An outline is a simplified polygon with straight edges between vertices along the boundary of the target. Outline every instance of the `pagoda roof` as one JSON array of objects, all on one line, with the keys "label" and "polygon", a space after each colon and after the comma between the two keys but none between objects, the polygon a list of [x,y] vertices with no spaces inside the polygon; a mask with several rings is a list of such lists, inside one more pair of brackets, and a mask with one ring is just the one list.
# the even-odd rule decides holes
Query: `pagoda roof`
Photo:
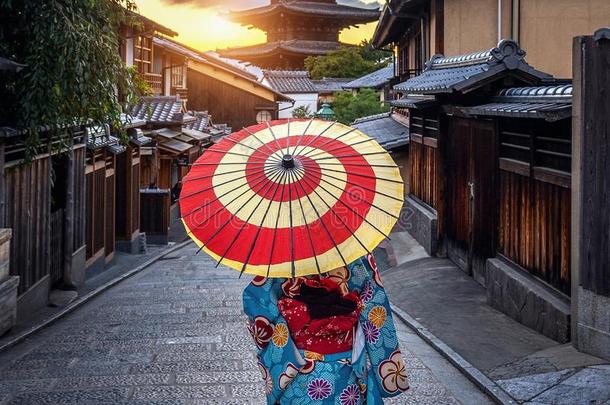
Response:
[{"label": "pagoda roof", "polygon": [[339,48],[342,44],[338,42],[330,41],[288,40],[290,41],[281,41],[269,42],[256,45],[236,48],[230,48],[217,51],[224,57],[239,59],[245,59],[269,56],[281,53],[290,53],[302,55],[320,55],[328,53]]},{"label": "pagoda roof", "polygon": [[229,13],[228,18],[235,22],[248,25],[256,25],[257,21],[275,16],[281,13],[285,15],[295,15],[317,17],[325,17],[344,22],[346,26],[359,23],[371,22],[376,20],[380,17],[380,12],[377,8],[373,9],[367,9],[337,4],[332,2],[289,0],[278,0],[280,1],[264,6],[240,11],[236,11]]}]

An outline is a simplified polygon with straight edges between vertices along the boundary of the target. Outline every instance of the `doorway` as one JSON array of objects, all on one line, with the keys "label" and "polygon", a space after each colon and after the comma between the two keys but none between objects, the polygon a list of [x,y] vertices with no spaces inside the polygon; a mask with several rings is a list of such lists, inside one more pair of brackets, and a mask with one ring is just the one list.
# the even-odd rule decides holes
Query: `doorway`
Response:
[{"label": "doorway", "polygon": [[491,121],[467,119],[452,117],[449,123],[449,131],[447,152],[447,225],[447,251],[449,258],[481,284],[485,285],[485,261],[495,255],[497,235],[497,193],[496,189],[498,172],[497,154],[498,149],[496,125]]}]

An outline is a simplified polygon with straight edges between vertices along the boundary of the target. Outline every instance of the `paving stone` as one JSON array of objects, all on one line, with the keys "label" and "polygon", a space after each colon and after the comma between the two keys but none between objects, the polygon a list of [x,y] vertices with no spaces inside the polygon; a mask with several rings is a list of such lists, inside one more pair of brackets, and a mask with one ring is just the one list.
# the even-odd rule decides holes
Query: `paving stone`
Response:
[{"label": "paving stone", "polygon": [[245,382],[261,382],[261,374],[257,371],[223,371],[221,372],[193,373],[181,373],[176,375],[176,384],[195,384],[218,383],[231,383],[236,381]]},{"label": "paving stone", "polygon": [[134,389],[132,398],[137,399],[179,399],[202,398],[221,398],[225,396],[225,387],[222,385],[209,385],[207,386],[186,386],[182,387],[172,386],[148,387],[138,387]]},{"label": "paving stone", "polygon": [[132,368],[132,372],[137,374],[154,373],[167,373],[190,372],[215,371],[220,371],[236,369],[239,365],[238,361],[225,360],[209,360],[211,361],[191,362],[163,363],[142,364],[134,365]]},{"label": "paving stone", "polygon": [[149,374],[127,375],[121,374],[123,375],[109,376],[81,377],[67,378],[58,379],[54,388],[59,390],[64,389],[87,388],[94,387],[117,387],[126,386],[149,385],[158,385],[169,384],[172,382],[173,378],[171,374]]},{"label": "paving stone", "polygon": [[256,398],[260,399],[264,401],[265,395],[263,386],[262,382],[258,384],[244,384],[234,385],[236,384],[230,386],[230,393],[231,397],[242,398]]},{"label": "paving stone", "polygon": [[[249,278],[238,279],[237,273],[213,268],[213,260],[191,254],[197,249],[189,247],[172,259],[157,263],[135,276],[121,283],[39,333],[36,338],[21,344],[25,354],[16,360],[12,358],[0,372],[0,405],[3,400],[17,404],[94,404],[168,405],[265,404],[264,393],[255,355],[255,346],[248,334],[241,299],[242,291]],[[402,346],[413,388],[411,392],[387,403],[429,405],[454,405],[458,403],[444,385],[427,367],[424,361]],[[400,341],[411,342],[414,336],[403,337]]]},{"label": "paving stone", "polygon": [[569,369],[556,372],[546,373],[533,375],[505,380],[500,380],[496,382],[514,398],[521,401],[526,401],[531,399],[560,382],[575,372],[573,369]]},{"label": "paving stone", "polygon": [[22,393],[14,395],[9,403],[17,405],[30,404],[44,404],[55,405],[66,404],[75,405],[88,404],[115,403],[127,399],[128,389],[117,388],[112,389],[96,390],[83,390],[57,391],[26,393]]},{"label": "paving stone", "polygon": [[546,391],[540,395],[532,399],[533,402],[558,405],[602,404],[610,399],[610,387],[606,381],[606,386],[592,386],[582,387],[570,385],[560,384]]}]

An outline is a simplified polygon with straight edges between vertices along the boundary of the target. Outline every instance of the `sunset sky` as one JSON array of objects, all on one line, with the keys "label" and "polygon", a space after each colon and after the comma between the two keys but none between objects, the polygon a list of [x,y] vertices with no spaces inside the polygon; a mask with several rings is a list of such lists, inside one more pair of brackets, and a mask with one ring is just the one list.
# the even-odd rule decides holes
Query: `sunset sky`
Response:
[{"label": "sunset sky", "polygon": [[[265,34],[258,30],[250,30],[237,24],[231,23],[223,18],[223,14],[231,10],[239,10],[269,4],[269,0],[135,0],[141,14],[158,22],[170,28],[179,33],[177,40],[200,50],[213,50],[237,46],[249,45],[265,41]],[[371,39],[376,23],[371,23],[360,27],[356,29],[344,30],[341,35],[340,40],[347,43],[357,43],[364,39]],[[385,0],[338,0],[342,4],[361,6],[372,8],[376,5],[380,6]]]}]

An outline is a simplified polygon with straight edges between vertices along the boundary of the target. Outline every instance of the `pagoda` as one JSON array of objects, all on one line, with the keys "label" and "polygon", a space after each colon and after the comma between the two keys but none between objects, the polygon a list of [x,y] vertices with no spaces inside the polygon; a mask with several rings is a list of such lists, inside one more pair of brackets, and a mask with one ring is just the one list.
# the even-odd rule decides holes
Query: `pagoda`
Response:
[{"label": "pagoda", "polygon": [[267,32],[267,42],[257,45],[219,50],[221,56],[248,62],[260,67],[268,69],[302,69],[304,65],[304,59],[309,56],[323,55],[337,49],[341,44],[339,40],[339,33],[343,29],[360,24],[376,21],[380,15],[378,9],[367,9],[337,4],[336,0],[272,0],[269,5],[241,11],[232,12],[227,15],[230,20],[252,28],[257,28]]}]

